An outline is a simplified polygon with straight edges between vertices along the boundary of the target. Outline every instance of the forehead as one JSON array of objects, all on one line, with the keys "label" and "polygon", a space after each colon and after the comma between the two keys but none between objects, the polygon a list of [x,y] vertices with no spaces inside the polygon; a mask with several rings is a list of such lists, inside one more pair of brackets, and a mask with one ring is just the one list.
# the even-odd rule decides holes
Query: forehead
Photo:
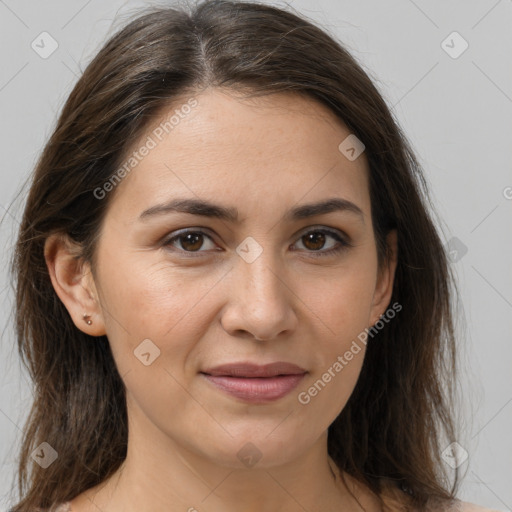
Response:
[{"label": "forehead", "polygon": [[316,101],[298,94],[280,93],[246,99],[215,89],[196,95],[184,96],[162,111],[141,137],[127,152],[125,162],[138,151],[137,161],[117,187],[114,201],[127,215],[139,213],[153,203],[167,201],[176,195],[213,199],[228,205],[236,205],[244,216],[244,209],[272,206],[275,212],[282,213],[280,206],[290,206],[302,199],[306,202],[324,198],[328,195],[339,195],[357,204],[364,210],[369,210],[368,177],[367,161],[364,153],[354,160],[348,159],[338,146],[352,133],[327,107]]}]

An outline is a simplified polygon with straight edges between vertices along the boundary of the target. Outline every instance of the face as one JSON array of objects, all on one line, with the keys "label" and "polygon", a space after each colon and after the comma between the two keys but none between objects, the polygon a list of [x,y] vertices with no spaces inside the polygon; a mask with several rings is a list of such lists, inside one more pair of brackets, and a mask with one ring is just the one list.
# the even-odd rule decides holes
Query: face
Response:
[{"label": "face", "polygon": [[[282,93],[245,101],[215,89],[196,95],[192,108],[180,108],[190,96],[162,115],[128,154],[145,146],[150,148],[113,191],[98,243],[92,291],[99,301],[93,324],[104,326],[120,374],[126,386],[130,421],[162,435],[171,443],[228,467],[241,467],[243,455],[261,455],[260,467],[269,467],[297,457],[315,444],[344,407],[355,386],[364,359],[365,345],[357,337],[386,311],[391,293],[394,267],[379,274],[369,198],[367,161],[364,153],[351,161],[337,147],[351,133],[326,107],[303,97]],[[181,112],[168,134],[157,127],[176,110]],[[289,364],[265,368],[260,366],[278,362]]]}]

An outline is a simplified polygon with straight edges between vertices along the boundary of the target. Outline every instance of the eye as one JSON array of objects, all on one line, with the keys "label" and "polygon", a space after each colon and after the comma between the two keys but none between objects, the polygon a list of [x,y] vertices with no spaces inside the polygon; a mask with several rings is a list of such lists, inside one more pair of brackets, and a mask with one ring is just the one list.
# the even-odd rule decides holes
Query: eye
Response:
[{"label": "eye", "polygon": [[[334,255],[342,251],[351,246],[351,244],[341,236],[337,232],[323,228],[311,230],[301,236],[298,241],[302,243],[305,247],[307,252],[311,253],[313,257]],[[335,244],[331,243],[327,249],[328,250],[321,250],[325,245],[329,238],[335,241]]]},{"label": "eye", "polygon": [[[324,228],[312,229],[302,235],[296,243],[301,242],[307,252],[314,257],[334,255],[351,246],[351,244],[335,231]],[[195,253],[207,252],[209,250],[215,250],[216,246],[210,235],[199,229],[184,229],[171,237],[163,241],[162,245],[174,252],[182,252],[193,257]],[[326,250],[320,250],[325,247],[330,238],[331,242]],[[205,242],[208,242],[205,250],[201,250],[204,246]]]},{"label": "eye", "polygon": [[215,247],[210,236],[203,231],[187,229],[182,231],[170,238],[164,241],[163,246],[168,247],[175,248],[184,252],[190,253],[197,252],[205,252],[199,249],[205,244],[205,239],[209,240],[212,245],[213,246],[206,249],[211,249]]}]

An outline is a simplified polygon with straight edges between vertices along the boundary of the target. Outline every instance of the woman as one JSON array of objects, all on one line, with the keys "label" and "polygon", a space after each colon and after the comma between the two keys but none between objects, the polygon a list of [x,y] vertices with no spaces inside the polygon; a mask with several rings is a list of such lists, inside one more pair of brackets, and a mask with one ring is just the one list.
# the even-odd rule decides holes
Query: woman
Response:
[{"label": "woman", "polygon": [[340,44],[305,19],[274,7],[243,2],[210,1],[199,4],[191,13],[162,7],[139,16],[113,37],[88,66],[66,102],[56,128],[38,162],[20,230],[14,264],[17,281],[17,331],[19,346],[38,390],[22,446],[19,471],[20,501],[11,510],[120,511],[340,510],[367,511],[485,510],[456,499],[460,465],[447,466],[441,454],[458,436],[450,413],[456,364],[451,300],[453,283],[443,246],[428,211],[428,195],[420,168],[406,140],[368,76]]}]

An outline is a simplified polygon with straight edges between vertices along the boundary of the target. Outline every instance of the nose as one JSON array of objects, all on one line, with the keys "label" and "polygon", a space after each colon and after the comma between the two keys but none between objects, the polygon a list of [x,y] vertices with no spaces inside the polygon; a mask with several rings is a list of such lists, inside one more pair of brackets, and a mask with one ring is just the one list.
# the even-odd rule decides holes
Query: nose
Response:
[{"label": "nose", "polygon": [[295,330],[297,323],[297,317],[294,307],[298,300],[292,290],[292,283],[288,282],[290,277],[272,256],[269,251],[264,250],[262,254],[254,261],[249,263],[238,257],[229,278],[229,298],[221,317],[221,323],[225,331],[232,336],[251,338],[259,341],[276,339],[280,336],[288,335]]}]

